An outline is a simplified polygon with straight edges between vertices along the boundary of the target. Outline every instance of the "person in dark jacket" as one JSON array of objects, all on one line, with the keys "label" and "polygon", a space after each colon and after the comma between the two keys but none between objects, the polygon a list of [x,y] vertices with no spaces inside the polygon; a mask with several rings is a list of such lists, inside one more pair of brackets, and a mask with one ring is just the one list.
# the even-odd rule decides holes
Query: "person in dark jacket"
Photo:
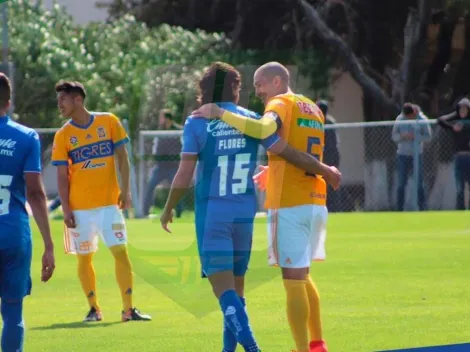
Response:
[{"label": "person in dark jacket", "polygon": [[454,163],[454,168],[457,198],[456,203],[456,210],[464,210],[467,208],[465,204],[465,184],[470,182],[470,99],[464,98],[459,101],[454,112],[439,117],[438,122],[440,126],[453,132],[455,152]]},{"label": "person in dark jacket", "polygon": [[[339,139],[337,135],[337,131],[333,128],[329,128],[325,130],[325,143],[323,161],[325,164],[333,166],[339,168],[340,161],[339,146]],[[337,212],[341,210],[340,194],[332,189],[332,187],[328,185],[327,202],[327,207],[329,212]],[[328,114],[328,102],[324,100],[317,101],[317,105],[321,110],[325,118],[325,125],[334,125],[336,122],[332,116]]]},{"label": "person in dark jacket", "polygon": [[[155,200],[155,190],[158,185],[166,180],[171,185],[173,179],[179,166],[179,154],[181,151],[182,146],[180,137],[156,137],[154,143],[153,154],[155,155],[156,163],[151,172],[151,175],[147,185],[146,192],[144,193],[143,210],[145,216],[148,216],[150,208]],[[167,109],[160,110],[159,123],[159,130],[180,130],[183,128],[174,121],[173,114]],[[183,205],[181,201],[176,208],[176,217],[182,217]]]}]

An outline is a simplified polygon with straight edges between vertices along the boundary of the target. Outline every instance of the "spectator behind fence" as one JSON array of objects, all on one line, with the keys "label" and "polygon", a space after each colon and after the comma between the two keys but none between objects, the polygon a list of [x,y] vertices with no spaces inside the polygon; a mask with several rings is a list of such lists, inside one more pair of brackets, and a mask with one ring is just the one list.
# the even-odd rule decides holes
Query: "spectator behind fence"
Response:
[{"label": "spectator behind fence", "polygon": [[[397,176],[398,180],[397,191],[397,211],[404,211],[405,191],[406,185],[409,175],[413,173],[414,159],[414,149],[416,145],[419,149],[418,172],[418,206],[421,211],[426,209],[426,202],[423,181],[423,160],[422,155],[424,142],[431,140],[431,129],[429,124],[423,123],[418,126],[412,123],[406,124],[396,123],[402,121],[428,121],[427,116],[422,112],[418,106],[410,103],[405,103],[401,114],[397,116],[392,132],[392,139],[397,145]],[[414,134],[418,131],[418,135]]]},{"label": "spectator behind fence", "polygon": [[[339,168],[340,160],[340,156],[338,147],[339,145],[339,139],[337,133],[335,129],[325,129],[325,143],[323,161],[325,164]],[[339,194],[336,190],[335,192],[332,187],[328,184],[327,203],[327,207],[329,212],[336,212],[340,211],[341,204]],[[336,122],[332,115],[328,115],[328,102],[324,100],[317,101],[317,105],[321,110],[325,118],[325,124],[330,125],[334,125]]]},{"label": "spectator behind fence", "polygon": [[[144,216],[148,216],[150,208],[155,202],[155,190],[158,185],[165,181],[167,181],[170,185],[177,171],[179,163],[179,156],[182,146],[180,137],[176,136],[174,137],[156,137],[154,140],[153,151],[156,163],[152,169],[150,178],[148,182],[146,192],[144,193],[143,212]],[[174,121],[173,114],[167,109],[160,110],[159,119],[159,130],[181,130],[182,126],[178,124]],[[176,217],[180,217],[183,210],[183,199],[176,208]]]},{"label": "spectator behind fence", "polygon": [[447,115],[444,115],[438,118],[438,122],[441,127],[451,130],[453,134],[454,140],[455,155],[454,162],[454,170],[456,186],[456,210],[466,210],[465,199],[465,187],[466,183],[470,183],[470,99],[464,98],[458,102],[455,111]]}]

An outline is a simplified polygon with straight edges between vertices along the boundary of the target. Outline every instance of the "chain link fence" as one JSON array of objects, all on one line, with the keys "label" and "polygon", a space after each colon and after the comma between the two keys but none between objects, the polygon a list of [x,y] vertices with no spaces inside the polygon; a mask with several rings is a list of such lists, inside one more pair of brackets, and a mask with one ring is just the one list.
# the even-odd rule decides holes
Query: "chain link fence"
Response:
[{"label": "chain link fence", "polygon": [[[398,147],[392,136],[394,121],[362,123],[339,123],[326,126],[326,134],[335,133],[338,145],[325,145],[324,159],[327,163],[339,156],[339,168],[343,175],[343,183],[338,191],[329,191],[328,202],[329,212],[378,211],[443,210],[462,209],[462,203],[468,204],[469,198],[468,185],[465,185],[464,200],[459,201],[455,176],[455,148],[452,133],[439,127],[433,119],[427,122],[404,121],[397,124],[411,126],[412,130],[419,131],[425,125],[429,126],[431,134],[429,139],[423,138],[419,132],[414,133],[417,138],[410,142],[412,152],[404,157],[397,154]],[[182,130],[164,131],[139,131],[137,140],[129,144],[132,168],[134,213],[138,218],[163,208],[172,181],[178,167],[182,145]],[[50,163],[53,139],[56,129],[37,129],[41,138],[44,181],[48,197],[53,200],[57,195],[56,169]],[[176,212],[193,211],[193,192],[189,192],[178,208]],[[259,162],[264,164],[266,160],[266,151],[260,146],[259,153]],[[259,211],[263,211],[264,193],[258,193]],[[416,174],[415,169],[422,171]]]},{"label": "chain link fence", "polygon": [[[419,122],[412,120],[398,122],[392,121],[361,123],[339,123],[326,126],[326,133],[335,133],[338,141],[337,146],[325,144],[324,161],[332,160],[330,154],[337,152],[339,156],[339,168],[343,175],[342,187],[336,192],[330,190],[328,204],[330,212],[374,211],[453,210],[457,208],[457,192],[454,174],[454,147],[452,135],[438,126],[434,120]],[[181,141],[182,131],[141,131],[139,137],[139,184],[140,200],[147,199],[145,208],[148,212],[149,203],[159,208],[163,206],[172,178],[176,172],[182,143]],[[407,144],[408,149],[398,152],[398,143],[392,136],[394,124],[411,128],[414,136]],[[157,143],[166,144],[165,155],[155,155]],[[192,193],[184,201],[184,209],[192,209]],[[259,194],[259,210],[263,211],[263,194]],[[265,151],[261,146],[259,156],[260,161],[265,160]],[[430,135],[423,134],[424,129],[429,129]],[[151,193],[156,186],[156,199]]]}]

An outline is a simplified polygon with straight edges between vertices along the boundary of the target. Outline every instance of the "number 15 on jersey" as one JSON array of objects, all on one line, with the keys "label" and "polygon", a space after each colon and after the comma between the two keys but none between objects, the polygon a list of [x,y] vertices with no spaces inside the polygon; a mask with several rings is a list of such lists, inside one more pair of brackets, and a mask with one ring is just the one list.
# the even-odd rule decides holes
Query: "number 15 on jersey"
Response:
[{"label": "number 15 on jersey", "polygon": [[235,195],[238,194],[245,194],[247,190],[248,184],[249,168],[251,153],[244,153],[235,155],[235,161],[232,161],[233,165],[233,171],[232,175],[229,175],[229,156],[226,155],[218,157],[218,164],[220,171],[219,192],[219,196],[227,196],[227,188],[231,186],[231,194]]}]

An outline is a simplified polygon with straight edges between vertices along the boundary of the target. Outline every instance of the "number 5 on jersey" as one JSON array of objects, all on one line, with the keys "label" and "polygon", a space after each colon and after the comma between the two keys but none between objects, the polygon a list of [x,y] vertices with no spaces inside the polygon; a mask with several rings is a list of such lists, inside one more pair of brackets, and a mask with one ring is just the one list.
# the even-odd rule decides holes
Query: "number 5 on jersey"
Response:
[{"label": "number 5 on jersey", "polygon": [[[320,154],[315,153],[314,150],[316,148],[321,148],[321,143],[319,138],[317,137],[308,137],[307,140],[307,148],[306,152],[318,160],[320,160]],[[315,177],[317,175],[310,173],[306,172],[305,175],[309,176],[313,176]]]},{"label": "number 5 on jersey", "polygon": [[0,216],[9,214],[9,207],[11,194],[8,188],[11,184],[13,179],[13,176],[7,175],[0,175]]}]

